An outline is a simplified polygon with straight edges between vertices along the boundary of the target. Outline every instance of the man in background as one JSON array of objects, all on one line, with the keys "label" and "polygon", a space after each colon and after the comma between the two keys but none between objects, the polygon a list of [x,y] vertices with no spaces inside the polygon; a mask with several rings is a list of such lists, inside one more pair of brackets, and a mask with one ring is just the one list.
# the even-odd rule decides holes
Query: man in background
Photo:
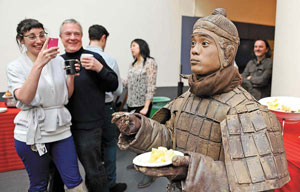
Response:
[{"label": "man in background", "polygon": [[262,98],[270,96],[271,90],[272,68],[272,60],[270,59],[271,55],[270,47],[267,41],[265,40],[256,40],[254,46],[254,52],[255,58],[249,61],[243,73],[242,74],[243,79],[242,80],[242,86],[249,92],[258,100]]},{"label": "man in background", "polygon": [[122,94],[123,88],[119,72],[119,69],[116,60],[114,59],[104,52],[106,45],[107,39],[109,35],[108,31],[103,26],[99,25],[92,25],[89,29],[88,34],[89,32],[89,38],[90,42],[88,47],[86,49],[97,53],[103,57],[105,61],[108,65],[118,76],[118,80],[119,84],[117,89],[113,92],[106,92],[105,97],[105,116],[103,130],[102,141],[103,157],[104,165],[107,175],[108,182],[109,184],[110,192],[122,192],[126,190],[127,186],[125,183],[116,183],[116,157],[117,143],[118,131],[117,126],[111,123],[112,115],[114,112],[113,106],[114,96],[119,96]]}]

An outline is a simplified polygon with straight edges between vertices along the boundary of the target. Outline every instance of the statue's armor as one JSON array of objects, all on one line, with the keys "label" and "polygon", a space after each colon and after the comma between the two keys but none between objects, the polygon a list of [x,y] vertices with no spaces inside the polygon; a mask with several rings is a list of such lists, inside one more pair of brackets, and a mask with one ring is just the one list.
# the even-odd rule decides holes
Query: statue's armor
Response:
[{"label": "statue's armor", "polygon": [[[211,97],[203,98],[198,97],[188,91],[184,94],[170,103],[162,110],[155,114],[153,118],[159,121],[163,121],[163,112],[168,116],[175,116],[169,120],[175,129],[171,129],[174,135],[175,149],[182,151],[197,152],[217,160],[224,161],[231,191],[260,191],[277,188],[289,180],[287,164],[280,126],[274,114],[268,111],[266,107],[261,105],[246,91],[242,87],[238,86],[232,91]],[[169,113],[166,112],[168,108]]]},{"label": "statue's armor", "polygon": [[[222,120],[224,120],[230,108],[230,106],[223,103],[213,98],[201,98],[194,95],[190,94],[186,101],[183,105],[180,115],[177,122],[173,122],[176,129],[176,135],[175,140],[177,149],[183,151],[197,152],[207,156],[211,157],[215,160],[220,160],[224,161],[224,153],[222,145],[221,132],[220,124]],[[178,113],[177,109],[175,109],[174,113]]]}]

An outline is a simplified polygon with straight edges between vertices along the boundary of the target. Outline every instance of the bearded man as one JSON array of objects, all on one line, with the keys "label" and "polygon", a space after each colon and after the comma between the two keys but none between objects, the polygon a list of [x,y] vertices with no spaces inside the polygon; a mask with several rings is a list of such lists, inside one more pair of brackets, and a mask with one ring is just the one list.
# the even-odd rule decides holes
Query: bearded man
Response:
[{"label": "bearded man", "polygon": [[272,68],[273,63],[270,57],[271,57],[271,53],[270,46],[266,40],[256,40],[254,44],[254,48],[253,52],[255,57],[251,60],[247,64],[245,69],[242,74],[243,79],[242,80],[242,86],[258,100],[265,97],[269,97],[271,93]]},{"label": "bearded man", "polygon": [[113,120],[121,131],[118,144],[121,149],[129,149],[137,153],[142,153],[161,146],[184,152],[185,156],[175,156],[172,160],[172,166],[153,168],[135,166],[136,169],[147,175],[166,177],[171,181],[168,188],[170,192],[175,186],[185,192],[228,191],[266,191],[281,187],[290,180],[280,126],[274,114],[269,112],[267,108],[256,101],[254,97],[241,87],[241,76],[233,65],[239,42],[238,32],[234,24],[225,17],[226,13],[224,9],[216,9],[211,15],[199,19],[194,25],[191,46],[191,70],[193,74],[189,78],[190,89],[182,95],[169,103],[156,113],[152,120],[139,114],[119,113],[114,114]]}]

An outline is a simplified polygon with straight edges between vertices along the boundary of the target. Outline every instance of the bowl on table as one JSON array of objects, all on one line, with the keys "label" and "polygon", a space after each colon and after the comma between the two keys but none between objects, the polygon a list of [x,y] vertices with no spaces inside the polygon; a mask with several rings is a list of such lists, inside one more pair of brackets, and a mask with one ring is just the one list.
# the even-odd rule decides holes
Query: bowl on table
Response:
[{"label": "bowl on table", "polygon": [[2,97],[3,99],[4,97],[4,101],[7,107],[11,108],[16,107],[17,102],[15,98],[12,96],[8,96],[4,94]]},{"label": "bowl on table", "polygon": [[284,96],[280,96],[276,97],[267,97],[259,100],[259,102],[263,105],[267,106],[268,108],[271,112],[275,113],[276,117],[282,120],[296,121],[300,121],[300,98],[296,97]]}]

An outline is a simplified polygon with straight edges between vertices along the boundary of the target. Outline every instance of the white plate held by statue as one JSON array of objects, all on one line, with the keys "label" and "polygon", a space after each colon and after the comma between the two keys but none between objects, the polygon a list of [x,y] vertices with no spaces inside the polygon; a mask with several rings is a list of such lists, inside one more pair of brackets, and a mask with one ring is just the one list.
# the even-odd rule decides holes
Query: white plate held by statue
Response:
[{"label": "white plate held by statue", "polygon": [[[136,166],[149,167],[161,167],[165,166],[170,165],[172,164],[172,160],[166,161],[167,162],[151,163],[149,161],[151,156],[151,152],[147,152],[142,154],[141,154],[137,156],[133,159],[133,164],[138,165]],[[174,151],[174,153],[175,155],[184,156],[184,154],[182,152],[178,151]]]},{"label": "white plate held by statue", "polygon": [[7,108],[1,107],[0,108],[0,113],[6,112],[7,110]]}]

